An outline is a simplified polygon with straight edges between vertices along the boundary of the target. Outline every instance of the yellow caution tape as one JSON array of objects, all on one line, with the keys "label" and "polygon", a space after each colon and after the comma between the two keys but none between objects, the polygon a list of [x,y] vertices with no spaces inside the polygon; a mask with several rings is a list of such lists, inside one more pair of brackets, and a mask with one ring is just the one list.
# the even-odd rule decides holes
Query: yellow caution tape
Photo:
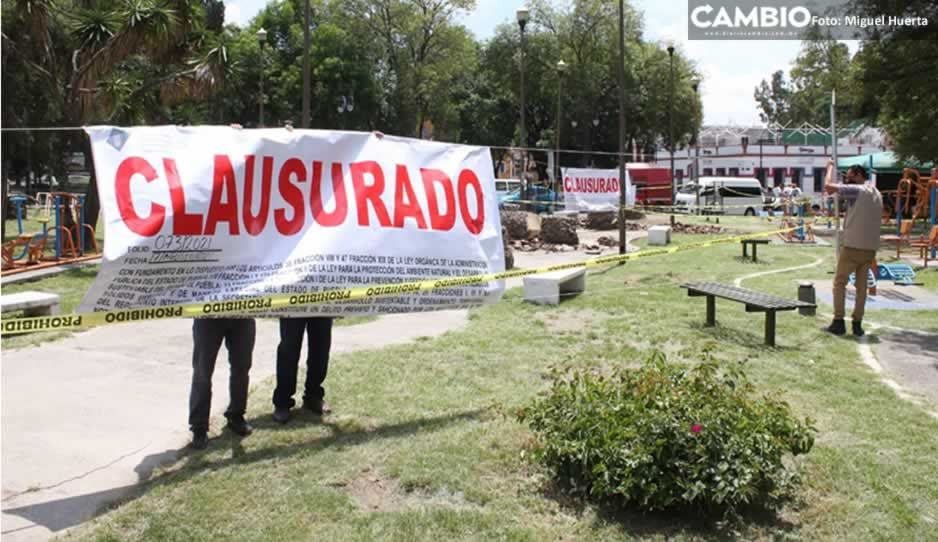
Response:
[{"label": "yellow caution tape", "polygon": [[618,254],[531,269],[519,269],[495,273],[353,288],[337,289],[312,293],[253,297],[227,301],[184,304],[159,307],[105,311],[66,315],[2,319],[2,334],[11,335],[42,331],[71,330],[100,325],[150,320],[235,314],[323,303],[356,300],[395,294],[405,294],[461,286],[482,284],[497,280],[528,276],[549,272],[582,267],[587,268],[617,263],[740,241],[746,239],[771,236],[798,228],[788,228],[754,233],[625,254]]},{"label": "yellow caution tape", "polygon": [[[782,209],[787,206],[795,208],[799,205],[779,202],[777,203],[764,203],[755,205],[749,204],[727,204],[723,205],[714,203],[710,204],[662,205],[658,204],[615,206],[609,205],[610,209],[605,212],[614,212],[616,208],[645,212],[652,209],[656,210],[675,211],[680,211],[685,213],[696,210],[715,210],[737,208],[753,208],[758,211],[767,208],[774,209]],[[514,205],[526,204],[542,206],[566,206],[566,201],[513,200],[500,202],[500,205]]]}]

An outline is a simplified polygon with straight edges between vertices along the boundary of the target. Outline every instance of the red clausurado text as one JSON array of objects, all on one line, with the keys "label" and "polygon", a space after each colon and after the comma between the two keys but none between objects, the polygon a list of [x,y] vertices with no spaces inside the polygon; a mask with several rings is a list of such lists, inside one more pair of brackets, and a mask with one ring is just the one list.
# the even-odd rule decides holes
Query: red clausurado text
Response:
[{"label": "red clausurado text", "polygon": [[[374,215],[378,226],[384,228],[403,228],[407,222],[421,230],[450,231],[459,226],[475,236],[482,231],[485,221],[483,191],[479,178],[473,170],[466,168],[460,170],[455,180],[439,169],[419,168],[419,182],[415,182],[407,166],[397,163],[392,171],[385,171],[378,162],[366,160],[348,163],[328,162],[331,181],[333,209],[327,212],[323,204],[323,190],[326,162],[315,160],[308,163],[298,158],[288,158],[275,167],[275,157],[244,155],[242,183],[238,182],[231,157],[227,155],[214,155],[210,204],[205,213],[190,212],[175,158],[163,158],[156,165],[141,156],[123,158],[117,169],[114,180],[115,194],[121,220],[131,232],[144,237],[158,235],[167,220],[171,221],[172,234],[180,236],[214,235],[220,226],[227,227],[228,234],[258,236],[270,227],[271,220],[278,234],[288,236],[302,232],[307,225],[334,227],[347,223],[351,211],[358,226],[372,227],[370,214]],[[168,192],[172,213],[163,205],[150,200],[148,210],[137,213],[131,181],[141,176],[147,183],[162,182]],[[271,194],[275,188],[284,203],[271,209]],[[393,204],[389,207],[382,198],[393,183]],[[426,208],[422,206],[417,196],[417,189],[425,195]],[[346,186],[344,172],[347,168],[351,182],[351,190]],[[162,177],[156,167],[162,168]]]}]

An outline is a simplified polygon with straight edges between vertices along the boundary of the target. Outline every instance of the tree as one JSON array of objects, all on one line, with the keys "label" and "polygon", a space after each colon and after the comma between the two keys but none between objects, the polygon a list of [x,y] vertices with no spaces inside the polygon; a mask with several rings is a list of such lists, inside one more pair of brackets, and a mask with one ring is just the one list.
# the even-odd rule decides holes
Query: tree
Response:
[{"label": "tree", "polygon": [[755,90],[754,97],[760,108],[760,118],[764,123],[786,125],[792,121],[791,106],[791,97],[792,91],[785,79],[784,70],[778,70],[772,74],[770,83],[764,79]]},{"label": "tree", "polygon": [[[563,85],[561,147],[591,150],[595,148],[613,152],[617,147],[618,137],[617,63],[618,59],[618,14],[616,5],[598,0],[579,0],[568,6],[539,1],[531,3],[532,19],[526,30],[526,55],[525,60],[527,141],[521,143],[532,148],[538,141],[555,143],[557,120],[558,60],[562,59],[568,64]],[[660,142],[667,142],[670,82],[669,57],[661,44],[643,42],[640,16],[628,6],[626,16],[626,120],[628,140],[635,139],[644,151],[653,151]],[[492,39],[482,48],[481,69],[490,88],[491,105],[498,104],[501,118],[518,119],[519,86],[518,63],[520,52],[520,37],[516,24],[498,26]],[[689,142],[701,115],[690,83],[696,76],[693,65],[677,50],[674,57],[674,126],[675,146]],[[565,154],[561,157],[564,164],[586,164],[588,155]],[[497,134],[505,141],[505,126]],[[577,120],[577,129],[571,128],[569,120]],[[600,121],[598,127],[593,127],[593,118]]]},{"label": "tree", "polygon": [[379,69],[379,85],[383,92],[383,122],[388,130],[405,135],[420,136],[420,130],[425,120],[432,120],[436,130],[450,136],[456,133],[453,123],[459,123],[456,109],[450,107],[459,90],[457,85],[472,68],[476,50],[473,40],[467,31],[453,22],[456,14],[474,8],[475,0],[353,0],[349,5],[366,31],[361,34],[378,36],[381,54],[375,59]]},{"label": "tree", "polygon": [[[170,98],[185,95],[204,95],[214,91],[216,78],[205,77],[217,73],[204,64],[187,62],[204,42],[201,38],[204,9],[200,3],[188,0],[136,0],[129,2],[110,0],[96,2],[36,0],[12,0],[3,3],[4,80],[8,71],[32,83],[32,93],[18,92],[9,103],[10,93],[4,92],[3,123],[9,127],[23,124],[76,126],[105,121],[140,122],[160,116],[159,97]],[[62,172],[64,150],[81,148],[90,164],[90,151],[82,133],[73,132],[60,135],[53,152]],[[99,211],[95,177],[92,172],[86,205],[86,217],[91,224],[96,223]]]},{"label": "tree", "polygon": [[792,84],[791,103],[791,114],[796,122],[807,122],[826,126],[829,122],[829,110],[832,90],[836,90],[838,98],[837,102],[838,118],[845,119],[850,118],[853,111],[853,90],[850,84],[851,63],[849,50],[846,45],[835,40],[815,29],[809,31],[790,72]]},{"label": "tree", "polygon": [[[289,121],[298,126],[302,108],[303,78],[302,70],[304,13],[302,0],[278,0],[270,3],[243,29],[231,28],[230,56],[238,62],[224,95],[224,107],[227,117],[246,126],[257,125],[259,118],[260,78],[264,77],[266,124],[281,125]],[[363,39],[359,22],[348,14],[340,1],[313,1],[310,57],[311,77],[311,128],[350,128],[371,129],[375,127],[379,108],[377,87],[374,71],[374,40]],[[337,113],[342,95],[354,99],[354,110],[349,113]],[[268,33],[263,49],[257,40],[256,33],[262,26]]]},{"label": "tree", "polygon": [[[885,129],[897,152],[904,158],[916,158],[923,161],[938,160],[938,136],[935,131],[938,121],[938,81],[933,74],[938,63],[938,50],[935,46],[931,27],[897,27],[889,32],[869,31],[855,62],[854,87],[863,90],[857,99],[857,110],[861,113],[875,118],[878,124]],[[922,0],[905,0],[897,2],[878,0],[858,0],[857,5],[859,13],[867,15],[884,13],[926,17],[931,21],[938,20],[938,3]]]},{"label": "tree", "polygon": [[826,126],[829,122],[829,111],[832,89],[837,91],[838,118],[845,120],[854,119],[854,91],[851,82],[852,67],[849,51],[846,45],[837,41],[813,28],[807,33],[790,72],[790,82],[786,82],[784,71],[779,70],[772,74],[770,81],[763,80],[755,90],[754,97],[761,110],[760,117],[763,122],[787,125],[799,125],[805,122]]}]

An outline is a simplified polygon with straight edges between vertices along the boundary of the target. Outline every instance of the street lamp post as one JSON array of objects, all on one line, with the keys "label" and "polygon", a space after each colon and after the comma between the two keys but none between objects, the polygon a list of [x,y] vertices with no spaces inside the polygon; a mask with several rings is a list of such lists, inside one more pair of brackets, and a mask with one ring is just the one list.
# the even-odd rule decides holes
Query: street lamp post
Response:
[{"label": "street lamp post", "polygon": [[522,199],[526,200],[528,195],[527,182],[527,165],[526,161],[527,153],[526,149],[527,145],[527,139],[525,113],[525,44],[525,28],[530,15],[526,5],[522,5],[516,12],[517,21],[519,26],[520,34],[520,139],[520,143],[522,155],[522,168],[520,177],[522,192]]},{"label": "street lamp post", "polygon": [[[597,131],[600,120],[597,118],[592,119],[592,129],[590,132],[589,146],[589,150],[592,151],[594,147],[594,142],[595,132]],[[589,157],[589,161],[590,167],[594,167],[594,162],[592,152]]]},{"label": "street lamp post", "polygon": [[554,189],[555,199],[558,189],[558,184],[561,172],[560,163],[560,142],[562,119],[562,111],[561,107],[562,99],[562,91],[563,75],[567,65],[562,59],[557,62],[558,82],[557,111],[557,131],[555,141],[555,147],[556,169],[554,185]]},{"label": "street lamp post", "polygon": [[311,84],[310,80],[311,76],[310,70],[311,12],[311,0],[304,0],[304,45],[302,65],[303,73],[303,90],[302,107],[301,128],[309,128],[310,120],[310,100]]},{"label": "street lamp post", "polygon": [[669,57],[669,112],[668,116],[669,122],[669,141],[670,161],[672,204],[675,200],[676,188],[675,178],[674,135],[673,121],[674,99],[674,63],[673,61],[675,49],[673,45],[668,45],[667,50]]},{"label": "street lamp post", "polygon": [[625,213],[626,199],[625,176],[625,142],[626,138],[624,72],[625,53],[624,34],[624,0],[620,0],[618,9],[619,21],[619,56],[617,65],[619,115],[619,141],[618,145],[619,171],[619,211],[618,215],[619,221],[619,254],[626,254],[626,234]]},{"label": "street lamp post", "polygon": [[342,113],[351,113],[354,109],[354,102],[352,96],[346,97],[344,94],[341,98],[341,103],[338,107],[337,110],[340,115],[341,121],[341,127],[343,131],[345,128],[345,117]]},{"label": "street lamp post", "polygon": [[262,26],[256,33],[260,48],[260,84],[259,107],[259,126],[263,127],[265,123],[264,120],[264,106],[265,99],[264,88],[265,66],[264,47],[266,43],[267,36],[267,32]]},{"label": "street lamp post", "polygon": [[[694,170],[694,180],[696,188],[695,202],[695,206],[699,212],[700,201],[699,200],[699,185],[700,167],[699,160],[700,152],[699,127],[700,123],[698,122],[695,126],[695,147]],[[695,106],[698,102],[699,96],[699,81],[694,81],[692,86],[695,96]]]}]

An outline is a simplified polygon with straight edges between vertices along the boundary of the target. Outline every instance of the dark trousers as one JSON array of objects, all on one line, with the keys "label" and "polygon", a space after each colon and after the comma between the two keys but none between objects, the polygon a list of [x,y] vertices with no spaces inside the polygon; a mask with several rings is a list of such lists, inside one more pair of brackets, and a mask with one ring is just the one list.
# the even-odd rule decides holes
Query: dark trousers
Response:
[{"label": "dark trousers", "polygon": [[189,423],[191,432],[203,432],[208,431],[212,391],[212,378],[218,353],[223,340],[227,349],[230,368],[229,390],[230,402],[225,414],[227,418],[243,417],[246,409],[249,384],[249,371],[251,367],[256,328],[254,319],[214,318],[210,319],[195,319],[193,323],[193,373],[189,404]]},{"label": "dark trousers", "polygon": [[308,336],[307,355],[307,369],[303,399],[307,402],[323,399],[325,393],[322,386],[327,374],[331,344],[333,319],[326,317],[306,317],[302,318],[281,318],[279,322],[280,330],[280,341],[277,351],[277,384],[273,396],[273,402],[276,408],[291,408],[296,404],[293,398],[296,389],[298,368],[304,333]]}]

